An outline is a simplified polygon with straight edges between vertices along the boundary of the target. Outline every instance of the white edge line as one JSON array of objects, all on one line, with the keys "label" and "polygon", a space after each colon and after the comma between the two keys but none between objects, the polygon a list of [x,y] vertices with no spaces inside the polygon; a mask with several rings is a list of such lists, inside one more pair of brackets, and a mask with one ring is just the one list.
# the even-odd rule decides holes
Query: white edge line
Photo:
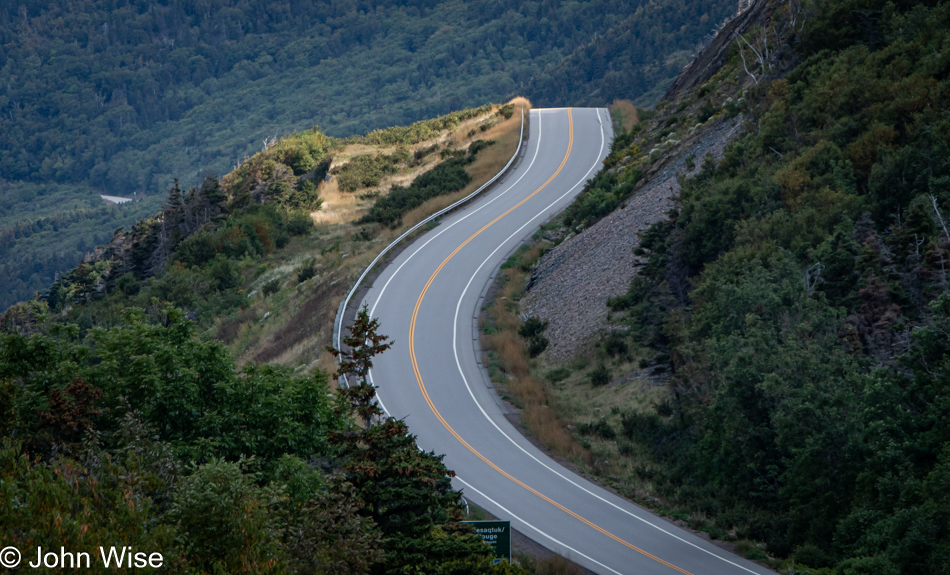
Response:
[{"label": "white edge line", "polygon": [[621,573],[560,541],[521,518],[473,486],[456,475],[455,478],[469,489],[476,493],[493,504],[516,520],[560,546],[581,557],[618,575],[622,575]]},{"label": "white edge line", "polygon": [[[469,217],[477,213],[497,200],[504,196],[518,184],[530,170],[537,158],[540,147],[540,136],[541,130],[540,115],[538,115],[538,134],[536,150],[528,167],[518,178],[514,183],[510,185],[507,189],[467,214],[463,214],[462,217],[441,229],[429,239],[414,251],[401,263],[384,284],[370,310],[370,317],[375,316],[375,311],[381,299],[389,285],[399,272],[410,260],[430,243],[449,230]],[[390,415],[383,402],[381,396],[377,393],[376,400],[387,414]],[[368,382],[374,386],[374,381],[372,375],[372,369],[367,374]]]},{"label": "white edge line", "polygon": [[[457,305],[453,329],[453,348],[458,369],[469,393],[484,416],[503,435],[520,450],[543,466],[574,486],[628,515],[682,542],[747,572],[759,575],[758,573],[731,561],[680,537],[613,503],[590,491],[539,460],[505,433],[485,411],[476,398],[461,368],[457,348],[457,323],[461,302],[476,274],[501,247],[538,217],[539,213],[510,236],[484,260],[467,284]],[[379,302],[389,284],[409,260],[444,232],[490,204],[512,189],[528,172],[536,159],[540,144],[540,110],[531,110],[539,113],[539,143],[528,169],[506,190],[487,203],[448,226],[418,248],[395,270],[378,295],[371,309],[370,316],[372,317]],[[580,553],[540,530],[517,516],[457,476],[458,480],[480,495],[547,538],[610,570],[615,573],[616,571]],[[560,201],[584,181],[597,165],[596,162],[582,180],[573,186],[564,194],[552,202],[545,211]],[[597,116],[601,129],[601,154],[605,141],[602,120],[598,109]],[[390,415],[378,394],[377,399],[384,411]],[[373,382],[371,370],[368,376],[371,385]]]},{"label": "white edge line", "polygon": [[[555,200],[544,209],[510,235],[493,250],[473,273],[457,302],[453,324],[453,350],[457,367],[467,390],[483,415],[505,438],[533,460],[571,484],[599,500],[680,541],[747,572],[757,574],[756,572],[684,539],[677,535],[604,498],[572,480],[546,464],[525,449],[500,428],[494,420],[488,415],[474,394],[460,364],[457,341],[458,337],[458,319],[462,300],[481,268],[509,241],[535,220],[573,191],[578,186],[584,182],[597,165],[596,162],[587,173],[584,178]],[[603,128],[601,134],[602,139],[600,152],[597,158],[602,154],[605,141]],[[597,118],[600,119],[600,111]]]},{"label": "white edge line", "polygon": [[[358,289],[362,282],[379,261],[394,247],[416,230],[435,219],[477,196],[505,174],[520,153],[524,139],[524,129],[525,123],[524,108],[522,105],[521,112],[522,119],[518,144],[516,150],[506,165],[487,182],[470,194],[447,207],[426,218],[405,232],[380,252],[359,277],[347,294],[340,306],[334,324],[333,342],[337,349],[341,349],[341,339],[343,316],[352,297]],[[347,381],[344,375],[343,380]]]}]

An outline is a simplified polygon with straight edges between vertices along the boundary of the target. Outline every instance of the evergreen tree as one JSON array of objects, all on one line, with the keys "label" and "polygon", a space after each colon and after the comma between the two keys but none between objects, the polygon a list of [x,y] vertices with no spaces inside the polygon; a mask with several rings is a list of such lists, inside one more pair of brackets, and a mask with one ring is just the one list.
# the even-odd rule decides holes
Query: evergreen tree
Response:
[{"label": "evergreen tree", "polygon": [[[370,319],[366,305],[357,314],[356,320],[348,329],[349,334],[343,338],[344,350],[339,350],[328,346],[328,350],[340,361],[336,377],[344,378],[347,382],[341,393],[349,402],[352,408],[363,420],[366,427],[370,427],[375,419],[383,414],[375,401],[376,386],[369,383],[367,378],[372,367],[372,361],[375,356],[389,349],[392,345],[388,337],[377,333],[379,325],[378,319]],[[358,383],[349,381],[349,377],[354,378]]]}]

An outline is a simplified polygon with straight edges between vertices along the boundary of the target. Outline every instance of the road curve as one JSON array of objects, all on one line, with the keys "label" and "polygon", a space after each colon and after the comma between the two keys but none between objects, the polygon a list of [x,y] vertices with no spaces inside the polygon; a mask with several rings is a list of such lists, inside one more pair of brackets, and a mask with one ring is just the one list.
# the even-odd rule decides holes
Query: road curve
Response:
[{"label": "road curve", "polygon": [[464,495],[539,543],[600,574],[746,575],[772,573],[767,569],[726,552],[570,472],[537,449],[509,423],[479,359],[476,318],[485,290],[502,261],[549,217],[565,207],[597,171],[608,152],[612,134],[606,109],[532,109],[523,159],[490,192],[454,214],[445,217],[439,226],[417,238],[381,272],[363,300],[395,345],[376,359],[371,379],[379,388],[379,399],[389,415],[405,419],[423,449],[446,454],[445,463],[458,474],[453,483]]}]

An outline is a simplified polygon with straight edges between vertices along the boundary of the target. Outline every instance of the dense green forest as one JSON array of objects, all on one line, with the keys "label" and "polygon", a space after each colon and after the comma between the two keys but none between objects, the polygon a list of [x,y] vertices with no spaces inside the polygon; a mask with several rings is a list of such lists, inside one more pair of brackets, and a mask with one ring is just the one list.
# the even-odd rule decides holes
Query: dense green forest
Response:
[{"label": "dense green forest", "polygon": [[[0,12],[0,235],[16,237],[16,247],[0,257],[0,309],[50,285],[55,274],[76,264],[85,250],[111,236],[114,229],[151,214],[177,178],[187,187],[201,182],[208,173],[223,174],[261,148],[265,139],[320,125],[332,136],[345,136],[387,126],[400,125],[523,93],[542,105],[606,103],[616,97],[658,99],[654,86],[662,86],[679,71],[711,29],[736,9],[733,1],[709,0],[689,2],[622,0],[515,2],[442,0],[237,2],[149,1],[107,2],[62,0],[29,4],[7,3]],[[117,215],[96,203],[98,193],[152,199],[123,207]],[[54,235],[38,232],[46,217],[60,218]]]},{"label": "dense green forest", "polygon": [[[585,431],[632,442],[626,453],[647,454],[653,462],[637,471],[674,505],[693,511],[692,521],[715,536],[763,541],[766,552],[814,573],[885,575],[950,572],[950,231],[950,58],[950,5],[946,2],[887,2],[876,0],[837,0],[806,5],[794,25],[785,3],[772,3],[771,18],[744,32],[753,39],[767,27],[772,37],[775,60],[754,66],[755,82],[750,81],[735,43],[726,66],[697,91],[662,104],[656,120],[616,139],[608,167],[564,216],[573,225],[595,222],[623,200],[657,157],[648,151],[665,140],[686,138],[698,121],[742,115],[746,130],[729,145],[721,162],[695,158],[702,171],[685,183],[671,218],[642,233],[639,251],[649,260],[626,294],[609,304],[625,329],[604,340],[601,352],[607,366],[638,345],[645,365],[664,364],[672,393],[652,413],[624,412],[617,423],[589,426]],[[751,546],[747,556],[764,560],[762,551]],[[620,174],[621,157],[629,169]]]},{"label": "dense green forest", "polygon": [[248,573],[397,574],[409,566],[433,574],[525,573],[506,563],[492,567],[492,551],[470,527],[460,523],[462,507],[439,456],[421,451],[401,421],[376,418],[364,429],[355,424],[344,396],[330,395],[327,374],[296,375],[288,368],[248,363],[239,368],[221,344],[196,340],[193,323],[172,306],[153,306],[147,311],[130,307],[122,324],[81,336],[77,325],[61,324],[39,334],[0,336],[0,542],[28,550],[53,541],[73,551],[90,550],[108,542],[163,555],[165,573]]},{"label": "dense green forest", "polygon": [[81,185],[48,183],[38,186],[32,183],[0,181],[0,282],[0,310],[47,290],[58,274],[67,271],[98,246],[109,242],[116,228],[132,226],[141,219],[160,210],[163,199],[160,195],[149,196],[140,201],[118,205],[106,204],[93,190]]}]

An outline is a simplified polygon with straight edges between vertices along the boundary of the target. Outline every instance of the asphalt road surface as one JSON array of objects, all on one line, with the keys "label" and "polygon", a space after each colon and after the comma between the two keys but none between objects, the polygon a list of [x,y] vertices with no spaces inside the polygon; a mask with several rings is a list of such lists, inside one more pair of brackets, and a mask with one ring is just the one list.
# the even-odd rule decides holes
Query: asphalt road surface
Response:
[{"label": "asphalt road surface", "polygon": [[476,319],[485,290],[502,262],[547,219],[567,206],[602,165],[613,135],[606,109],[536,109],[531,112],[522,160],[484,196],[444,219],[437,227],[417,238],[382,271],[363,300],[395,344],[377,359],[371,377],[384,409],[392,416],[405,419],[423,449],[446,455],[444,463],[458,474],[453,484],[470,500],[502,519],[511,519],[512,527],[548,548],[600,574],[763,574],[771,571],[725,551],[570,472],[534,447],[504,416],[504,410],[479,359]]}]

